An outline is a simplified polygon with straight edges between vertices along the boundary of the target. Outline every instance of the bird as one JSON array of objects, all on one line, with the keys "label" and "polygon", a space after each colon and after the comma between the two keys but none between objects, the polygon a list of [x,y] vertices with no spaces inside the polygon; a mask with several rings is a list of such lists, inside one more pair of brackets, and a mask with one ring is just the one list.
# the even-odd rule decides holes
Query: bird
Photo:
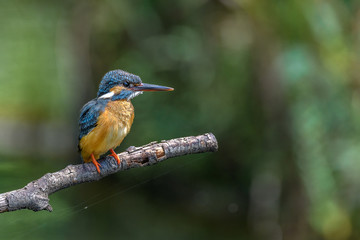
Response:
[{"label": "bird", "polygon": [[97,97],[85,104],[80,111],[79,126],[78,149],[81,154],[82,159],[84,163],[93,162],[99,175],[101,166],[98,162],[99,157],[109,151],[120,166],[121,161],[113,149],[120,145],[130,131],[134,118],[134,108],[130,100],[146,91],[173,91],[173,88],[164,86],[143,83],[140,77],[122,70],[118,69],[107,72],[103,77],[100,83]]}]

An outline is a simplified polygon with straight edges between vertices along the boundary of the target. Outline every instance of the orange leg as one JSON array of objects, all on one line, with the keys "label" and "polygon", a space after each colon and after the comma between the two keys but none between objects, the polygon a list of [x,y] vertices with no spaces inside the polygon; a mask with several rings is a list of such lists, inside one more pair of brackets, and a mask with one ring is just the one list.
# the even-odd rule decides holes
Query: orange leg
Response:
[{"label": "orange leg", "polygon": [[99,166],[101,166],[96,160],[93,154],[91,154],[92,162],[95,166],[97,170],[98,173],[100,173],[100,169]]},{"label": "orange leg", "polygon": [[113,149],[110,149],[111,154],[110,155],[114,157],[118,164],[119,165],[120,165],[120,161],[121,162],[118,156]]}]

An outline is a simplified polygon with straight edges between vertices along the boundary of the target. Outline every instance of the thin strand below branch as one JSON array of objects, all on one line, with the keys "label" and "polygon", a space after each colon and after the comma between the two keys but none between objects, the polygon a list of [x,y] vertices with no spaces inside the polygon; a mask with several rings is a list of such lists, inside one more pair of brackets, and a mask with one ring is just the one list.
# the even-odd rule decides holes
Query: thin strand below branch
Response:
[{"label": "thin strand below branch", "polygon": [[109,156],[100,159],[99,162],[101,165],[101,174],[97,172],[95,167],[92,163],[88,163],[76,165],[70,165],[63,169],[57,172],[49,173],[38,179],[27,184],[24,188],[0,194],[0,213],[5,212],[23,209],[29,209],[35,211],[45,210],[52,211],[52,207],[49,203],[49,195],[50,195],[62,189],[70,187],[82,183],[96,181],[109,175],[132,168],[152,165],[170,158],[190,154],[218,151],[218,144],[216,139],[212,132],[197,136],[192,136],[162,141],[159,143],[155,142],[139,147],[131,147],[125,152],[118,154],[121,161],[119,166],[113,157]]}]

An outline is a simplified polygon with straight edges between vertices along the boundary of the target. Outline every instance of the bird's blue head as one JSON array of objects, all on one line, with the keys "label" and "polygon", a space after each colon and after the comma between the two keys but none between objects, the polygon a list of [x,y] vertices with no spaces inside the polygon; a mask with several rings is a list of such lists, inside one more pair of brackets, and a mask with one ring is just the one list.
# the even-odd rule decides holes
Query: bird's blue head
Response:
[{"label": "bird's blue head", "polygon": [[126,72],[122,70],[113,70],[105,74],[100,83],[99,88],[97,95],[98,98],[109,98],[112,100],[129,100],[145,91],[172,91],[174,88],[143,83],[142,82],[139,76]]}]

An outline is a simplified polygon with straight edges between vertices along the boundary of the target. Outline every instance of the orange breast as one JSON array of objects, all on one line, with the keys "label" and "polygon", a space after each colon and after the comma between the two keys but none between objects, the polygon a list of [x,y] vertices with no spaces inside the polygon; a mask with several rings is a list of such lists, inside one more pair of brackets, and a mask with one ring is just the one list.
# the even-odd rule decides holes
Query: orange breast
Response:
[{"label": "orange breast", "polygon": [[103,153],[106,153],[109,149],[118,147],[129,132],[134,118],[134,109],[130,101],[123,100],[115,101],[109,102],[105,109],[103,113],[99,116],[97,126],[87,135],[82,138],[80,142],[80,146],[82,150],[81,153],[84,161],[87,162],[91,161],[90,157],[92,153],[97,160]]}]

